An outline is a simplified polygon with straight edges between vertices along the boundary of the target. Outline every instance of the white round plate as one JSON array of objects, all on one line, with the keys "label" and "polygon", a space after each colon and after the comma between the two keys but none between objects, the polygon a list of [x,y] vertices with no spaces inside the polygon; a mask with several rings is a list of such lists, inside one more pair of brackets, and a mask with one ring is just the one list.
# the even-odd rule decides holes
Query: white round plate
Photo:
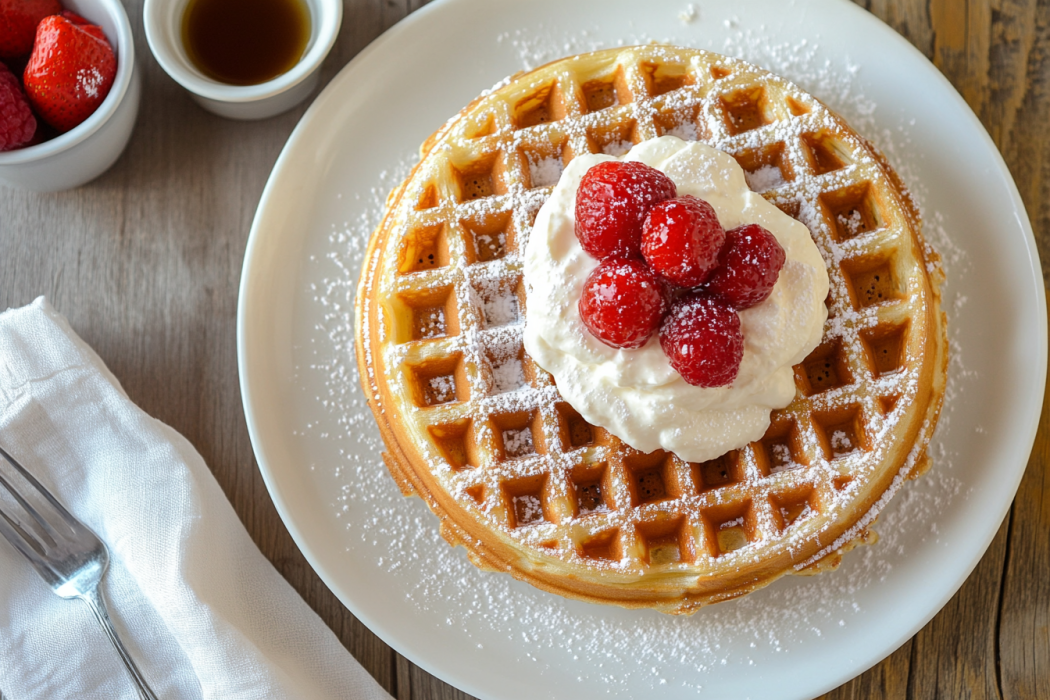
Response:
[{"label": "white round plate", "polygon": [[[1007,511],[1027,462],[1040,412],[1046,367],[1047,331],[1043,282],[1030,225],[1007,168],[979,122],[939,72],[893,31],[845,0],[716,2],[578,0],[446,0],[416,12],[376,41],[341,72],[307,112],[279,158],[261,200],[247,247],[237,312],[240,377],[248,426],[262,473],[280,515],[309,562],[344,604],[392,647],[428,671],[476,696],[501,700],[618,697],[805,699],[823,693],[870,667],[907,640],[945,604],[980,559]],[[403,499],[382,464],[377,430],[360,392],[353,354],[353,299],[362,252],[388,190],[406,173],[417,145],[472,98],[504,76],[567,54],[654,39],[736,54],[793,79],[840,112],[888,154],[924,208],[927,237],[941,250],[949,278],[944,294],[952,344],[951,379],[930,472],[898,494],[878,523],[881,543],[848,554],[840,571],[811,578],[788,577],[757,593],[680,618],[566,601],[500,575],[479,572],[437,536],[437,521],[418,499]]]}]

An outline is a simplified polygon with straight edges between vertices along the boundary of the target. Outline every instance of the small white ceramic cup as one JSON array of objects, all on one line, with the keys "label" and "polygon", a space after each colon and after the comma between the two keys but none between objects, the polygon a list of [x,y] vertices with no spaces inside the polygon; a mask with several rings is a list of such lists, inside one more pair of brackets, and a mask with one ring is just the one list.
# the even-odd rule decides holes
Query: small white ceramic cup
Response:
[{"label": "small white ceramic cup", "polygon": [[182,42],[183,17],[189,0],[145,0],[143,16],[147,41],[156,59],[168,75],[189,91],[194,99],[204,108],[223,117],[246,120],[263,119],[286,111],[305,99],[317,87],[320,66],[335,42],[342,20],[342,0],[305,0],[311,17],[311,34],[302,59],[289,71],[269,81],[255,85],[241,86],[225,84],[208,77],[195,67],[189,58]]},{"label": "small white ceramic cup", "polygon": [[65,190],[85,184],[105,172],[121,155],[132,133],[139,107],[141,88],[140,78],[135,65],[135,55],[131,26],[120,0],[63,0],[63,6],[101,27],[114,48],[118,63],[117,72],[109,94],[93,114],[75,128],[50,140],[33,146],[0,153],[0,182],[21,189],[42,192]]}]

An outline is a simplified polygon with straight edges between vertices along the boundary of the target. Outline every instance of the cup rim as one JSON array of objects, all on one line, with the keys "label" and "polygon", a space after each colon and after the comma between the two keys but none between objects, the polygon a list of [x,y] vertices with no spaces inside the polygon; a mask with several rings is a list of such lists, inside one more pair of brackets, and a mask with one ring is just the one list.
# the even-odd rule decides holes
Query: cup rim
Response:
[{"label": "cup rim", "polygon": [[41,143],[0,153],[0,166],[17,165],[41,160],[68,150],[81,143],[97,132],[116,112],[130,87],[135,61],[134,43],[130,21],[120,0],[93,0],[116,21],[116,50],[118,66],[113,85],[103,102],[86,120],[69,131]]},{"label": "cup rim", "polygon": [[[314,43],[296,65],[288,71],[268,81],[259,84],[242,86],[225,84],[207,77],[198,71],[187,68],[188,60],[181,60],[177,50],[171,43],[170,22],[173,13],[163,11],[175,0],[145,0],[143,11],[144,26],[147,42],[155,58],[165,72],[180,85],[195,95],[218,102],[229,103],[248,103],[263,100],[287,91],[307,78],[319,67],[335,43],[342,20],[343,9],[341,0],[315,0],[315,5],[319,10],[314,18],[317,26],[317,34]],[[304,0],[310,6],[310,0]]]}]

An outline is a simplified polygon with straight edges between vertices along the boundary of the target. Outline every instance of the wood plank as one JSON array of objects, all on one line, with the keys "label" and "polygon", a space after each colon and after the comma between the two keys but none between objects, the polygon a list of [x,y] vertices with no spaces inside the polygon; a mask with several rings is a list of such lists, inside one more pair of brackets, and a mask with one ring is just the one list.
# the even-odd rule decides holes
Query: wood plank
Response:
[{"label": "wood plank", "polygon": [[445,683],[413,665],[410,670],[411,690],[411,700],[475,700],[473,697],[454,687]]},{"label": "wood plank", "polygon": [[928,58],[932,58],[933,54],[934,35],[930,17],[930,8],[925,0],[853,0],[858,4],[867,9],[900,34]]},{"label": "wood plank", "polygon": [[393,694],[396,700],[411,700],[412,696],[412,690],[411,675],[415,666],[405,658],[394,652],[396,667],[396,693]]},{"label": "wood plank", "polygon": [[993,33],[999,38],[993,51],[992,70],[992,99],[982,118],[1000,149],[1017,185],[1033,227],[1042,265],[1045,284],[1050,284],[1050,121],[1047,117],[1050,113],[1050,3],[1027,0],[1023,2],[1004,2],[1003,10],[993,13]]},{"label": "wood plank", "polygon": [[991,41],[991,9],[989,0],[930,0],[930,17],[933,33],[933,59],[936,66],[941,69],[975,112],[980,115],[987,106],[989,95],[989,56]]}]

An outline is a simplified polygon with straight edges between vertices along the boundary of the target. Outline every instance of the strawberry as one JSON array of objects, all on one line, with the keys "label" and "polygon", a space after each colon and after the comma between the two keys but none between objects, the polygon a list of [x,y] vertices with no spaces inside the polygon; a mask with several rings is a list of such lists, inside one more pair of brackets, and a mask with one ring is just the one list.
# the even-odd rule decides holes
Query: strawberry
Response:
[{"label": "strawberry", "polygon": [[113,83],[117,68],[116,58],[100,27],[90,24],[71,12],[61,16],[49,16],[39,23],[32,53],[24,74],[25,90],[36,113],[46,122],[61,132],[70,130],[88,118],[104,100]]},{"label": "strawberry", "polygon": [[37,130],[37,123],[15,75],[10,72],[4,64],[0,62],[0,152],[14,149],[29,144]]},{"label": "strawberry", "polygon": [[62,9],[58,0],[0,0],[0,59],[11,59],[29,54],[32,49],[37,27],[40,21],[47,16],[60,13]]}]

